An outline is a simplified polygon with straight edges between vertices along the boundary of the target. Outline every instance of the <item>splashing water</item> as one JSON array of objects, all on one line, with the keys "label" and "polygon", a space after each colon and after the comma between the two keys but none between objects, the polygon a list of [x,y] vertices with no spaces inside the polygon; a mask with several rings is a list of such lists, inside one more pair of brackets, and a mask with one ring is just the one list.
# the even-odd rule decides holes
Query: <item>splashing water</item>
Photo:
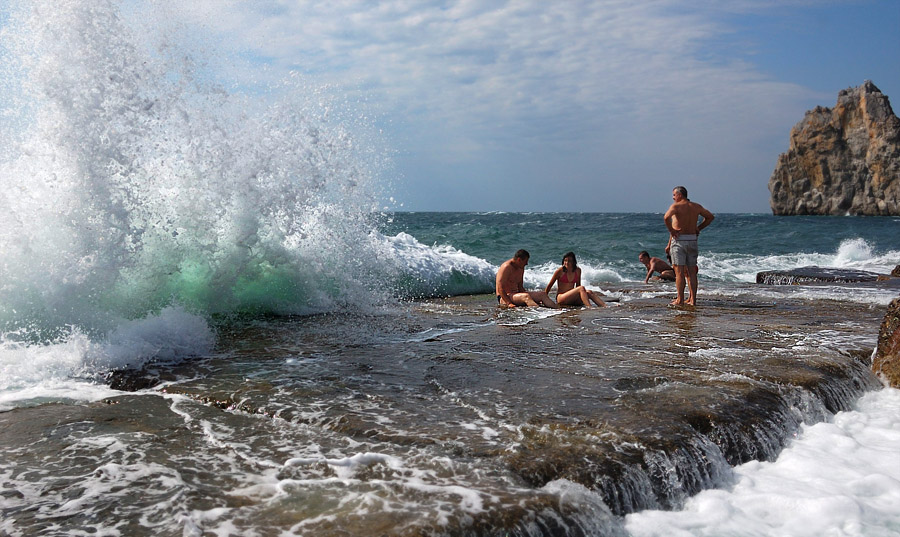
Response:
[{"label": "splashing water", "polygon": [[832,264],[837,267],[852,267],[862,262],[867,262],[873,258],[873,249],[864,239],[858,238],[842,241]]},{"label": "splashing water", "polygon": [[174,303],[203,314],[239,311],[308,312],[364,301],[374,292],[361,259],[373,251],[374,171],[344,127],[327,123],[327,108],[309,103],[310,94],[294,92],[267,102],[227,92],[197,73],[194,61],[171,42],[148,43],[150,36],[139,34],[116,2],[25,2],[14,7],[3,33],[4,76],[12,90],[5,91],[3,141],[0,243],[3,253],[0,322],[7,332],[28,325],[47,337],[70,325],[90,333],[109,331],[123,319],[138,319]]},{"label": "splashing water", "polygon": [[333,109],[336,99],[327,90],[306,88],[293,77],[269,92],[227,92],[207,73],[179,39],[177,29],[162,27],[153,5],[108,0],[11,2],[0,35],[0,253],[0,403],[84,393],[106,370],[209,353],[216,342],[209,316],[245,312],[304,313],[376,306],[393,294],[383,275],[396,280],[403,256],[375,231],[379,175],[387,162],[382,153],[359,141],[370,132],[370,125]]}]

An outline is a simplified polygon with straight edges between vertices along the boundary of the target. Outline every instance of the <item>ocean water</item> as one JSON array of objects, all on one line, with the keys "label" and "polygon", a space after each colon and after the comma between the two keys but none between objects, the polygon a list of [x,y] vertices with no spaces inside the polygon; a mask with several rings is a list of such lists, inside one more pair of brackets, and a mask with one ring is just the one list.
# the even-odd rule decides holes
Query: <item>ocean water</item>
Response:
[{"label": "ocean water", "polygon": [[[757,285],[756,272],[813,265],[887,273],[900,262],[900,218],[809,217],[721,214],[701,238],[699,307],[671,309],[672,284],[643,282],[640,249],[662,257],[666,236],[661,214],[467,213],[387,213],[373,201],[384,195],[384,162],[372,144],[370,127],[320,92],[289,80],[269,95],[230,90],[201,73],[161,14],[113,1],[11,2],[0,32],[2,82],[0,152],[0,535],[851,535],[884,536],[900,533],[900,391],[887,388],[869,371],[878,328],[887,304],[900,294],[898,279],[859,284]],[[532,252],[525,286],[543,288],[566,251],[576,251],[587,285],[611,299],[604,310],[498,309],[492,293],[495,269],[521,247]]]}]

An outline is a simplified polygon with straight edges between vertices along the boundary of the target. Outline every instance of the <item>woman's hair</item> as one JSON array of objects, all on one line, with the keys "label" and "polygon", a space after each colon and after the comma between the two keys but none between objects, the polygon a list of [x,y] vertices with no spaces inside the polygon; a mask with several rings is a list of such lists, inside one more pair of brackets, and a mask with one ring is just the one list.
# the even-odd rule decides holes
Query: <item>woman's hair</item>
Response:
[{"label": "woman's hair", "polygon": [[565,267],[565,261],[567,258],[571,258],[573,267],[573,272],[577,266],[577,262],[576,257],[574,253],[570,251],[565,254],[562,259],[563,269],[564,272],[568,271]]}]

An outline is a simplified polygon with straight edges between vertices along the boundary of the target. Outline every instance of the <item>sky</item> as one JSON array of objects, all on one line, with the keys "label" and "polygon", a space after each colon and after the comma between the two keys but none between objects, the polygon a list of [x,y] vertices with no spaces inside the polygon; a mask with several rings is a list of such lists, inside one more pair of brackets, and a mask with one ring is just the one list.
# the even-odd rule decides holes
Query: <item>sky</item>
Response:
[{"label": "sky", "polygon": [[180,3],[158,0],[167,14],[190,26],[224,57],[221,76],[246,84],[294,75],[347,96],[347,103],[362,102],[390,152],[392,165],[383,172],[392,209],[420,211],[665,211],[674,185],[686,185],[691,198],[715,212],[770,212],[767,184],[779,154],[787,150],[790,129],[815,105],[833,107],[839,91],[872,80],[888,97],[900,98],[900,2],[894,0],[508,0],[384,0],[380,1],[198,0]]}]

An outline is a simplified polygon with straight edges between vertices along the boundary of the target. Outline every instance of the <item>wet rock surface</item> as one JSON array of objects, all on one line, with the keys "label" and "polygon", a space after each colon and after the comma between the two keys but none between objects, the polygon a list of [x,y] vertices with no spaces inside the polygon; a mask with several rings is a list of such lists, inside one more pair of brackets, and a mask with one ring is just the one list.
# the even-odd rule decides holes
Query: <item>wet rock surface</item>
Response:
[{"label": "wet rock surface", "polygon": [[[144,508],[170,513],[160,497],[180,499],[172,511],[232,509],[228,524],[257,528],[259,534],[301,524],[310,535],[614,535],[621,530],[617,516],[647,508],[679,508],[693,494],[710,487],[729,486],[730,466],[751,460],[773,460],[803,424],[826,420],[833,412],[849,409],[863,392],[882,386],[869,363],[884,308],[863,303],[797,298],[798,287],[768,287],[764,298],[734,287],[727,295],[702,294],[697,308],[668,308],[669,296],[628,300],[627,286],[620,290],[625,300],[602,310],[498,309],[492,295],[430,300],[410,304],[408,310],[372,314],[269,318],[220,326],[216,354],[123,376],[122,386],[138,390],[90,404],[33,406],[0,413],[0,455],[16,457],[18,477],[50,467],[67,469],[53,481],[62,496],[81,489],[86,478],[119,489],[131,473],[143,489],[124,507],[120,497],[91,500],[132,535],[143,535]],[[23,510],[13,514],[22,525],[46,530],[51,523]],[[113,483],[97,468],[120,471]],[[372,500],[394,506],[391,510],[367,507]],[[74,514],[70,523],[86,522],[91,513]],[[259,532],[258,520],[272,521]]]}]

